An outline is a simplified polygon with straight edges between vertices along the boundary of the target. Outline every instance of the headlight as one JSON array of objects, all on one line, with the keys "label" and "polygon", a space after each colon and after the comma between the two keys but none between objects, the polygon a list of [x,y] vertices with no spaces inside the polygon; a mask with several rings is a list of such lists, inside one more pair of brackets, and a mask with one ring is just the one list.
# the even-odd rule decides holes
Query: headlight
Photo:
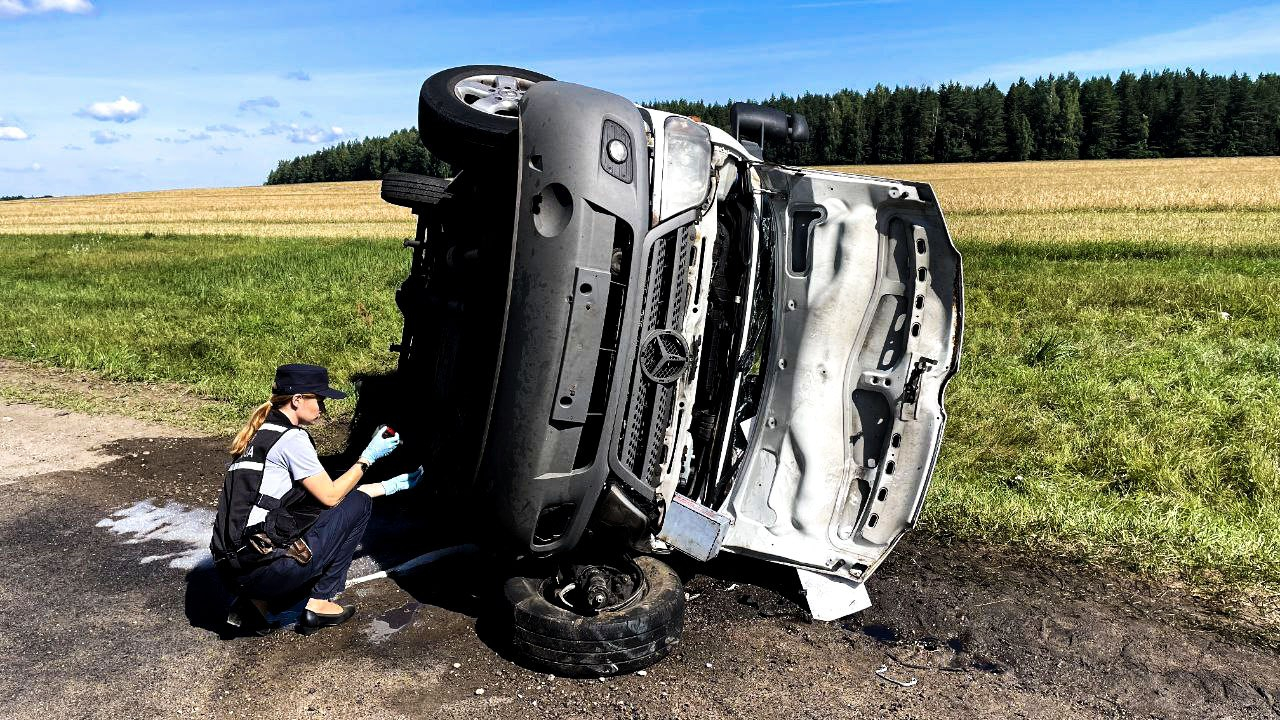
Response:
[{"label": "headlight", "polygon": [[685,117],[671,116],[664,122],[664,143],[663,166],[659,218],[665,220],[702,204],[710,188],[711,160],[711,143],[707,128]]}]

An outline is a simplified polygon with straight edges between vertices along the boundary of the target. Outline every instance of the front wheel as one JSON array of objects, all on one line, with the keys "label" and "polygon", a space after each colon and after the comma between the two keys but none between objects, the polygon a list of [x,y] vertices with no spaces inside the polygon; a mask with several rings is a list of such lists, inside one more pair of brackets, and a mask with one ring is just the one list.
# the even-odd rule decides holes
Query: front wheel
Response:
[{"label": "front wheel", "polygon": [[497,65],[471,65],[452,68],[435,73],[424,82],[420,94],[418,127],[421,139],[430,152],[453,165],[461,167],[502,157],[504,151],[515,152],[520,100],[533,84],[554,79],[527,69]]},{"label": "front wheel", "polygon": [[511,616],[512,648],[530,665],[565,677],[596,677],[631,672],[649,666],[665,657],[680,640],[685,605],[684,588],[679,578],[669,566],[651,557],[643,556],[606,565],[577,566],[572,574],[558,573],[550,577],[518,576],[506,581],[505,596]]}]

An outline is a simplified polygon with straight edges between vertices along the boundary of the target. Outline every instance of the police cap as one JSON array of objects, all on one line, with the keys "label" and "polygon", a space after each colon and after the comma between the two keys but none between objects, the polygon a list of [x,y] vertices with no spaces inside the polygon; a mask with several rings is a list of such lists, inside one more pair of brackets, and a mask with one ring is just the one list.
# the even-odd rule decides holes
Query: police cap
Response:
[{"label": "police cap", "polygon": [[322,366],[303,364],[288,364],[277,367],[272,393],[278,395],[311,394],[334,399],[346,398],[346,393],[329,387],[329,379],[328,370]]}]

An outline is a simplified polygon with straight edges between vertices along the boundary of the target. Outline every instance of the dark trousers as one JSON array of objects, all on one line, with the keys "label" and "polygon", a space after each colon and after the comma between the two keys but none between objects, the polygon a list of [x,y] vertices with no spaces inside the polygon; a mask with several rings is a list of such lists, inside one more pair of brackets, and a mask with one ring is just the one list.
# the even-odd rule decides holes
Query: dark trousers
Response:
[{"label": "dark trousers", "polygon": [[290,558],[282,556],[239,577],[238,582],[241,596],[265,600],[274,605],[289,604],[308,590],[311,598],[332,599],[345,589],[346,575],[356,548],[364,533],[371,511],[371,500],[365,493],[353,490],[337,506],[324,510],[304,538],[312,552],[312,559],[304,566]]}]

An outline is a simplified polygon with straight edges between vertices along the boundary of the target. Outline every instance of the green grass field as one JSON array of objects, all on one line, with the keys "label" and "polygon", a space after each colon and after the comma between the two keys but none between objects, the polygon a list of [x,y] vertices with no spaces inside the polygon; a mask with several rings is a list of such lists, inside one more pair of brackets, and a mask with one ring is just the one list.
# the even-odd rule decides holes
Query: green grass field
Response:
[{"label": "green grass field", "polygon": [[[266,239],[226,236],[35,235],[2,238],[6,252],[0,255],[0,323],[10,330],[0,334],[0,355],[50,366],[93,371],[114,380],[179,382],[217,401],[206,413],[205,431],[226,432],[235,427],[252,407],[264,401],[275,366],[288,362],[318,362],[328,365],[339,383],[359,373],[386,372],[395,366],[387,344],[399,340],[400,317],[393,294],[408,269],[408,252],[392,241],[291,238]],[[337,413],[352,406],[349,400],[334,405]]]},{"label": "green grass field", "polygon": [[1276,411],[1280,396],[1280,303],[1280,254],[1253,245],[1218,251],[1194,245],[1111,244],[1031,249],[964,242],[968,324],[961,373],[950,386],[950,420],[926,517],[927,526],[959,535],[1038,546],[1049,544],[1076,556],[1116,559],[1151,573],[1178,567],[1212,580],[1280,582],[1280,421]]},{"label": "green grass field", "polygon": [[[961,372],[948,388],[949,423],[923,523],[932,532],[1125,565],[1154,576],[1175,576],[1202,587],[1280,588],[1280,206],[1280,162],[1270,158],[1235,161],[1179,161],[874,168],[871,173],[936,180],[955,240],[965,258],[966,333]],[[223,431],[259,401],[276,363],[297,360],[325,363],[340,381],[394,366],[386,346],[400,337],[394,290],[407,268],[408,256],[391,237],[404,228],[389,225],[361,240],[243,236],[32,234],[10,224],[0,262],[0,356],[99,373],[115,379],[177,381],[220,401],[206,429]],[[1050,189],[1017,197],[992,191],[1037,183]],[[1221,178],[1252,177],[1244,187]]]}]

